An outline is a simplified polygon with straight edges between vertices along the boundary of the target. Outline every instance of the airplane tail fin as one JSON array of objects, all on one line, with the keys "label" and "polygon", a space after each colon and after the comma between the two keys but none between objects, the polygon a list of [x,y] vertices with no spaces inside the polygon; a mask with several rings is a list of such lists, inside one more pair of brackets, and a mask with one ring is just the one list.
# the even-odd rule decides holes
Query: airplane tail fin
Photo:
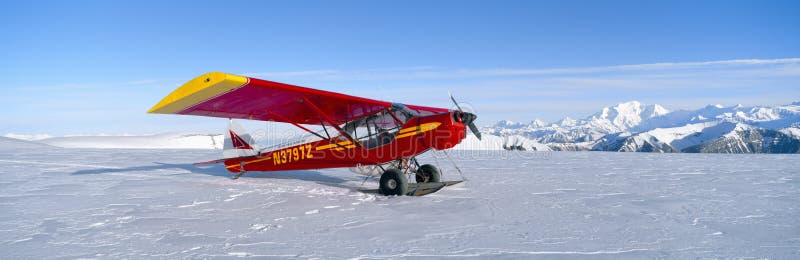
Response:
[{"label": "airplane tail fin", "polygon": [[232,158],[257,155],[261,149],[256,144],[251,135],[245,131],[243,127],[231,119],[229,122],[228,129],[224,140],[223,153],[223,158]]}]

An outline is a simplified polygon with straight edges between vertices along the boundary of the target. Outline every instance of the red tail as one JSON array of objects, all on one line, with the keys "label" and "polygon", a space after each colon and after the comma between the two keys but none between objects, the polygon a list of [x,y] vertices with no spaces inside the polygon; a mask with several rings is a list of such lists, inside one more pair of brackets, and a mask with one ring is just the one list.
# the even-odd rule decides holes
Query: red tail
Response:
[{"label": "red tail", "polygon": [[231,138],[231,139],[234,149],[253,149],[248,143],[231,130],[229,130]]}]

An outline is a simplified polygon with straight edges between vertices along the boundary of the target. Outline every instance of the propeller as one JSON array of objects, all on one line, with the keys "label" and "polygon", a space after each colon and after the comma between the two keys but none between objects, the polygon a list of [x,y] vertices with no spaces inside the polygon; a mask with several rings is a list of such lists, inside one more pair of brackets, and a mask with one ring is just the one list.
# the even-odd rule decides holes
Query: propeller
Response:
[{"label": "propeller", "polygon": [[464,112],[463,110],[450,92],[449,94],[450,98],[455,105],[458,109],[461,114],[461,118],[463,123],[467,125],[472,133],[480,140],[481,140],[481,134],[478,128],[474,123],[474,120],[477,119],[477,115],[473,113],[468,112]]}]

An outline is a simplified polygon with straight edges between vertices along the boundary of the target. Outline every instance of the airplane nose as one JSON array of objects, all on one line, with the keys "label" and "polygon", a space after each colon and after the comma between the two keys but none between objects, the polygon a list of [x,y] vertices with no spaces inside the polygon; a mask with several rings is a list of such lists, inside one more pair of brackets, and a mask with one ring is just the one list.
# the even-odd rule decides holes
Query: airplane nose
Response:
[{"label": "airplane nose", "polygon": [[457,108],[461,118],[460,118],[463,123],[468,126],[473,133],[479,140],[481,139],[481,135],[477,127],[476,125],[475,127],[474,120],[478,117],[474,114],[469,112],[464,112],[460,105],[458,103],[452,95],[453,94],[450,94],[450,98]]}]

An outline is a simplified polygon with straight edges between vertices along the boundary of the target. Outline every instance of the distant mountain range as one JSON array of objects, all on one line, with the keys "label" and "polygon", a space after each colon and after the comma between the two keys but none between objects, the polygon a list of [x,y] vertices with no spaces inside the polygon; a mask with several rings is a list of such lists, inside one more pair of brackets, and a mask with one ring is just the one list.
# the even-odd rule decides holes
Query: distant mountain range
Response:
[{"label": "distant mountain range", "polygon": [[[668,152],[737,153],[800,153],[800,102],[775,107],[757,106],[752,107],[711,105],[695,110],[683,110],[671,111],[659,105],[646,105],[636,101],[631,101],[603,108],[598,112],[583,119],[565,118],[552,123],[546,123],[537,119],[527,123],[512,122],[503,120],[482,129],[484,133],[502,138],[504,148],[532,150],[583,151]],[[523,142],[519,139],[530,139]]]},{"label": "distant mountain range", "polygon": [[[537,119],[527,123],[512,122],[503,120],[482,129],[483,139],[478,141],[472,134],[454,149],[487,150],[584,151],[655,152],[671,153],[678,152],[703,153],[800,153],[800,102],[775,107],[757,106],[752,107],[711,105],[695,110],[682,110],[672,111],[660,105],[647,105],[632,101],[601,109],[596,113],[582,119],[564,118],[550,124]],[[42,145],[72,148],[135,148],[158,149],[222,149],[223,136],[218,133],[164,133],[155,135],[137,136],[77,136],[55,137],[48,135],[24,135],[6,134],[1,142],[23,142],[27,145]]]}]

